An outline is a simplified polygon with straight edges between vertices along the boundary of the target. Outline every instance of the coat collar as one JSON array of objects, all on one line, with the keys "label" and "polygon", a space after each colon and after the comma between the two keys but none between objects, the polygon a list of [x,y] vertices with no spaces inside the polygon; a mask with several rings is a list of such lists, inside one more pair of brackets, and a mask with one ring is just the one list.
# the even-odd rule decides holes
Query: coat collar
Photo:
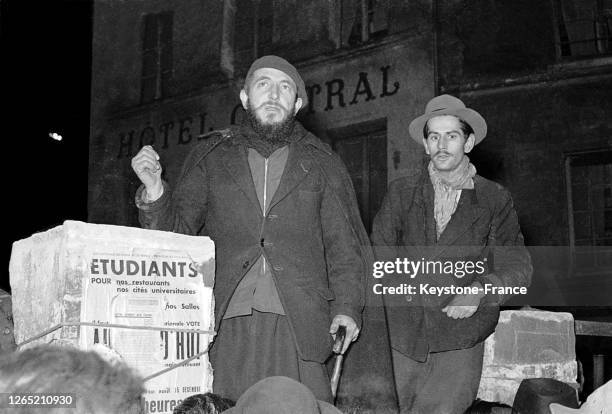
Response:
[{"label": "coat collar", "polygon": [[270,204],[270,209],[282,200],[301,183],[310,172],[312,168],[313,164],[309,154],[305,146],[299,141],[289,145],[289,154],[285,168],[278,188],[274,195]]},{"label": "coat collar", "polygon": [[[329,152],[329,148],[296,121],[294,132],[298,139],[289,145],[289,156],[278,188],[269,206],[268,210],[285,198],[311,171],[313,164],[309,147],[313,147],[325,152]],[[261,208],[254,187],[248,161],[247,151],[244,145],[244,138],[240,136],[240,129],[233,129],[232,138],[228,146],[224,146],[223,163],[225,168],[247,198],[261,211]]]}]

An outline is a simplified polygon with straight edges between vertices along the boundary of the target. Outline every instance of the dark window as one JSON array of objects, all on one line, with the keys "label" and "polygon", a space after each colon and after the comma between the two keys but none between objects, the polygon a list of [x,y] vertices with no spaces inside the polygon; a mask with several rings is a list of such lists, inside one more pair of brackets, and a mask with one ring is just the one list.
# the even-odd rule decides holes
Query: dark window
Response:
[{"label": "dark window", "polygon": [[349,46],[353,46],[384,35],[387,31],[387,26],[388,8],[386,0],[339,0],[340,16],[339,26],[340,40],[338,43],[340,47]]},{"label": "dark window", "polygon": [[238,61],[250,62],[257,57],[270,53],[273,39],[274,23],[273,2],[269,0],[254,1],[252,0],[240,0],[237,5],[234,40],[235,38],[235,51]]},{"label": "dark window", "polygon": [[573,251],[574,267],[579,272],[592,270],[596,271],[605,268],[612,269],[612,151],[599,151],[590,153],[569,155],[566,161],[566,166],[570,229],[570,243]]},{"label": "dark window", "polygon": [[332,140],[332,146],[342,159],[346,166],[353,183],[362,219],[366,230],[370,233],[373,219],[380,207],[386,191],[387,179],[387,148],[386,119],[329,131],[329,135]]},{"label": "dark window", "polygon": [[161,12],[163,13],[149,14],[145,15],[143,22],[142,61],[141,94],[141,102],[144,103],[163,98],[169,94],[169,86],[172,75],[173,68],[172,57],[172,50],[173,12]]},{"label": "dark window", "polygon": [[555,13],[557,22],[557,49],[559,57],[590,57],[612,53],[612,0],[555,0]]},{"label": "dark window", "polygon": [[254,57],[254,38],[255,10],[252,0],[242,0],[237,3],[237,8],[235,20],[235,33],[234,37],[235,41],[235,52],[239,60],[252,61]]}]

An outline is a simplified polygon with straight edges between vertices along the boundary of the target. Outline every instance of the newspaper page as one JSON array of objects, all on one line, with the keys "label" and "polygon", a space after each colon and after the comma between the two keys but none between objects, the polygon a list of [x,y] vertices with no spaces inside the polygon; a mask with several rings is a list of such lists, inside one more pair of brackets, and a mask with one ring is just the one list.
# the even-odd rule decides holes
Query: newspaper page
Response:
[{"label": "newspaper page", "polygon": [[[101,325],[82,327],[79,344],[83,349],[100,348],[100,344],[115,352],[129,365],[134,368],[144,377],[149,376],[192,357],[207,349],[212,339],[214,301],[212,288],[214,283],[214,246],[205,261],[195,262],[187,253],[178,251],[143,249],[128,252],[119,245],[114,251],[107,243],[102,250],[92,249],[88,252],[89,274],[83,281],[83,300],[81,310],[81,321]],[[145,412],[170,413],[181,400],[195,393],[204,393],[212,390],[212,374],[207,353],[185,364],[148,380],[145,384]],[[133,326],[139,329],[128,329],[103,326],[107,324]]]}]

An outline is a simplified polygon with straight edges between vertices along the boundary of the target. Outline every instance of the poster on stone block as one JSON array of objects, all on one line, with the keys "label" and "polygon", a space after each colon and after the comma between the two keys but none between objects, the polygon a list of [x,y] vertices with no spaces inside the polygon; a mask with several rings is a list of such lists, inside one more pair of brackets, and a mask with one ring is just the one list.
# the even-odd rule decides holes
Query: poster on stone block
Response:
[{"label": "poster on stone block", "polygon": [[[120,248],[112,251],[108,245],[103,249],[92,249],[89,255],[89,274],[83,284],[83,300],[81,308],[81,320],[103,325],[107,324],[132,326],[139,329],[128,329],[100,326],[82,328],[79,345],[86,349],[96,344],[102,344],[117,352],[126,363],[138,370],[145,378],[207,350],[213,334],[209,331],[214,325],[212,307],[213,302],[212,281],[214,266],[214,258],[199,265],[182,251],[139,249],[128,252]],[[204,393],[212,390],[212,374],[206,354],[146,382],[145,412],[171,413],[173,408],[183,399],[195,393]]]},{"label": "poster on stone block", "polygon": [[[214,335],[214,244],[209,238],[188,236],[167,232],[67,221],[63,225],[15,243],[11,260],[11,282],[15,300],[22,305],[15,318],[18,341],[23,341],[60,323],[80,323],[81,327],[66,327],[49,334],[26,346],[44,343],[63,344],[93,350],[124,361],[146,378],[206,351]],[[145,381],[145,412],[170,413],[181,400],[196,393],[212,391],[212,372],[207,353],[182,365]]]}]

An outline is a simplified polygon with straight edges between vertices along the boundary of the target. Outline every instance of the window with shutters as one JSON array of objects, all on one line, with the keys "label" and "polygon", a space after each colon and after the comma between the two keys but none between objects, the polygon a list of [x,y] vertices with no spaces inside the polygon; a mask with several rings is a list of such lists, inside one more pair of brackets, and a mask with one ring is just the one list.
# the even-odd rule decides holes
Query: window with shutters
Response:
[{"label": "window with shutters", "polygon": [[609,272],[612,268],[612,150],[604,150],[570,155],[565,159],[570,237],[570,243],[574,264],[573,268],[579,273],[599,272],[605,269]]},{"label": "window with shutters", "polygon": [[354,46],[377,38],[383,36],[387,33],[388,13],[388,7],[387,0],[337,0],[339,4],[339,34],[340,38],[337,43],[339,47]]},{"label": "window with shutters", "polygon": [[145,15],[143,21],[142,52],[141,99],[141,103],[145,103],[160,99],[169,95],[169,87],[173,71],[172,51],[173,27],[173,12],[160,12],[162,13],[149,14]]},{"label": "window with shutters", "polygon": [[580,57],[593,57],[612,53],[612,0],[555,0],[556,36],[557,54],[559,58]]}]

